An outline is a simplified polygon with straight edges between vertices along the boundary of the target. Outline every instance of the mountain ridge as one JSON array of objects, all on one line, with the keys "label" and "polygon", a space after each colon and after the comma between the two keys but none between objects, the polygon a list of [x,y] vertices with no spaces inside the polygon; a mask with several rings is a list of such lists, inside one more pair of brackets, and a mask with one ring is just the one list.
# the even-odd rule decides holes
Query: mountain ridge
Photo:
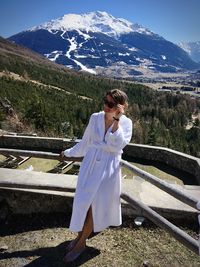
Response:
[{"label": "mountain ridge", "polygon": [[127,70],[125,75],[130,76],[132,72],[138,72],[138,67],[151,70],[153,72],[174,72],[197,69],[200,67],[198,63],[193,62],[185,51],[171,42],[143,27],[137,24],[134,24],[122,18],[118,19],[107,13],[98,11],[99,12],[92,12],[81,15],[73,14],[67,14],[60,18],[42,24],[12,36],[8,39],[17,43],[25,46],[45,56],[50,60],[67,67],[85,71],[95,74],[101,74],[101,68],[107,70],[114,65],[123,63]]},{"label": "mountain ridge", "polygon": [[179,47],[180,47],[185,51],[188,53],[192,60],[193,60],[198,63],[200,63],[200,41],[195,41],[197,42],[182,42],[178,43]]},{"label": "mountain ridge", "polygon": [[90,12],[82,14],[66,14],[61,17],[42,24],[41,25],[30,28],[29,31],[34,31],[40,29],[45,29],[51,32],[54,30],[82,30],[87,32],[91,31],[92,32],[100,32],[116,38],[123,33],[136,32],[144,33],[149,34],[154,34],[149,29],[145,28],[140,25],[136,23],[134,24],[125,19],[121,18],[115,18],[111,15],[104,11],[97,11],[95,12]]}]

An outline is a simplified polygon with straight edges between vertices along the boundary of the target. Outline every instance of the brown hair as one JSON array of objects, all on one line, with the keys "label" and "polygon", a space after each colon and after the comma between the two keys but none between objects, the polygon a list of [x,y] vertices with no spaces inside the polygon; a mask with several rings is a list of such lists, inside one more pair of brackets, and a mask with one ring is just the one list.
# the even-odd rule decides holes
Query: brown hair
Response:
[{"label": "brown hair", "polygon": [[128,107],[128,98],[125,92],[122,91],[118,89],[113,89],[109,91],[105,94],[111,96],[116,103],[118,104],[125,105],[123,106]]}]

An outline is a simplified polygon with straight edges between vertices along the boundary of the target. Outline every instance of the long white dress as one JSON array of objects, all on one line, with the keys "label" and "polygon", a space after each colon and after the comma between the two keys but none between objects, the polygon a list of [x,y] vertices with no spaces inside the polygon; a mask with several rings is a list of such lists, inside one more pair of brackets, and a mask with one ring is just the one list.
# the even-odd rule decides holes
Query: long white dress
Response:
[{"label": "long white dress", "polygon": [[109,226],[118,226],[122,223],[121,212],[120,194],[121,192],[121,175],[120,162],[122,150],[130,141],[132,134],[132,121],[124,115],[121,116],[118,129],[112,134],[112,125],[107,131],[105,135],[105,111],[100,111],[102,112],[92,114],[90,118],[89,123],[84,133],[82,140],[73,147],[64,151],[66,157],[84,157],[80,168],[76,190],[73,205],[72,215],[70,225],[70,231],[78,232],[82,230],[85,220],[87,212],[90,206],[92,207],[93,225],[93,231],[98,233]]}]

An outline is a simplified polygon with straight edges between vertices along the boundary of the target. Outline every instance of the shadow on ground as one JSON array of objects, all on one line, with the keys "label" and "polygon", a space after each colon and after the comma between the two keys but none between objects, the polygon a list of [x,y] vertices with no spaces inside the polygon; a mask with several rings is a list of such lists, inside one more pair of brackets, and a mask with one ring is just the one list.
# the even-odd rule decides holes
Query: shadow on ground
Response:
[{"label": "shadow on ground", "polygon": [[[62,227],[68,229],[70,222],[71,214],[59,213],[51,213],[47,214],[39,213],[37,214],[10,214],[6,220],[0,221],[0,237],[4,237],[10,235],[15,235],[21,233],[37,230]],[[197,233],[199,228],[198,222],[198,218],[194,219],[195,218],[186,218],[185,220],[179,219],[170,219],[169,221],[178,226],[183,228],[187,228],[192,230]],[[120,228],[124,228],[129,227],[127,228],[138,230],[134,222],[134,218],[127,216],[123,216],[123,222]],[[157,226],[151,222],[147,218],[143,224],[143,228],[152,229],[157,228]],[[95,235],[93,232],[89,238],[93,237]]]},{"label": "shadow on ground", "polygon": [[69,228],[69,226],[71,214],[59,213],[39,213],[35,214],[9,214],[7,218],[5,220],[1,220],[0,223],[0,236],[14,235],[20,233],[43,229],[50,228],[60,227]]},{"label": "shadow on ground", "polygon": [[[111,227],[89,242],[89,247],[72,263],[64,264],[63,259],[66,253],[66,248],[71,240],[74,236],[65,230],[69,227],[70,215],[58,213],[54,214],[17,215],[10,215],[9,219],[0,224],[0,239],[2,236],[2,246],[8,247],[0,252],[0,266],[10,267],[19,266],[43,267],[86,266],[103,266],[141,266],[141,261],[148,259],[155,264],[154,266],[198,266],[198,259],[194,258],[191,253],[163,231],[162,231],[148,220],[145,220],[142,227],[137,227],[134,223],[134,217],[123,217],[123,223],[121,227]],[[181,220],[181,227],[186,227],[189,232],[194,238],[198,239],[198,224],[197,220],[192,223],[186,220]],[[177,258],[179,262],[186,261],[186,265],[173,265]],[[138,265],[132,265],[132,258],[134,258]],[[36,233],[33,230],[40,230],[45,229]],[[191,260],[195,265],[190,265]],[[124,259],[124,253],[128,257]],[[50,238],[56,236],[55,240]],[[90,238],[94,237],[93,233]],[[156,265],[159,261],[160,265]]]},{"label": "shadow on ground", "polygon": [[15,251],[13,252],[5,252],[2,254],[0,254],[0,260],[6,259],[17,258],[26,258],[31,260],[31,256],[32,257],[38,256],[38,258],[23,266],[36,267],[54,267],[69,266],[71,267],[80,266],[91,259],[99,255],[100,251],[99,250],[92,247],[87,247],[85,251],[72,263],[67,264],[63,262],[63,256],[64,258],[66,252],[66,248],[69,243],[69,241],[62,243],[56,247],[41,248],[34,250]]}]

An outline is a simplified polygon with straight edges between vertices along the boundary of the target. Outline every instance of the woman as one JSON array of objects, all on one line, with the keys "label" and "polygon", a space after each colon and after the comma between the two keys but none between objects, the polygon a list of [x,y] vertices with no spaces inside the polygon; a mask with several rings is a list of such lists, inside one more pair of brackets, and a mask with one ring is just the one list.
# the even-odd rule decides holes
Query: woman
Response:
[{"label": "woman", "polygon": [[66,159],[69,157],[80,157],[84,156],[79,173],[75,196],[74,198],[72,215],[70,225],[70,230],[78,233],[77,238],[70,243],[68,247],[68,252],[63,260],[66,262],[70,262],[76,259],[84,250],[86,246],[86,240],[92,232],[99,232],[110,226],[118,226],[122,223],[121,214],[120,194],[121,192],[121,180],[120,162],[122,150],[131,139],[132,133],[132,121],[124,115],[124,111],[127,106],[127,96],[122,90],[114,89],[107,93],[104,99],[104,106],[103,111],[92,114],[85,132],[81,141],[71,148],[61,152],[61,158]]}]

